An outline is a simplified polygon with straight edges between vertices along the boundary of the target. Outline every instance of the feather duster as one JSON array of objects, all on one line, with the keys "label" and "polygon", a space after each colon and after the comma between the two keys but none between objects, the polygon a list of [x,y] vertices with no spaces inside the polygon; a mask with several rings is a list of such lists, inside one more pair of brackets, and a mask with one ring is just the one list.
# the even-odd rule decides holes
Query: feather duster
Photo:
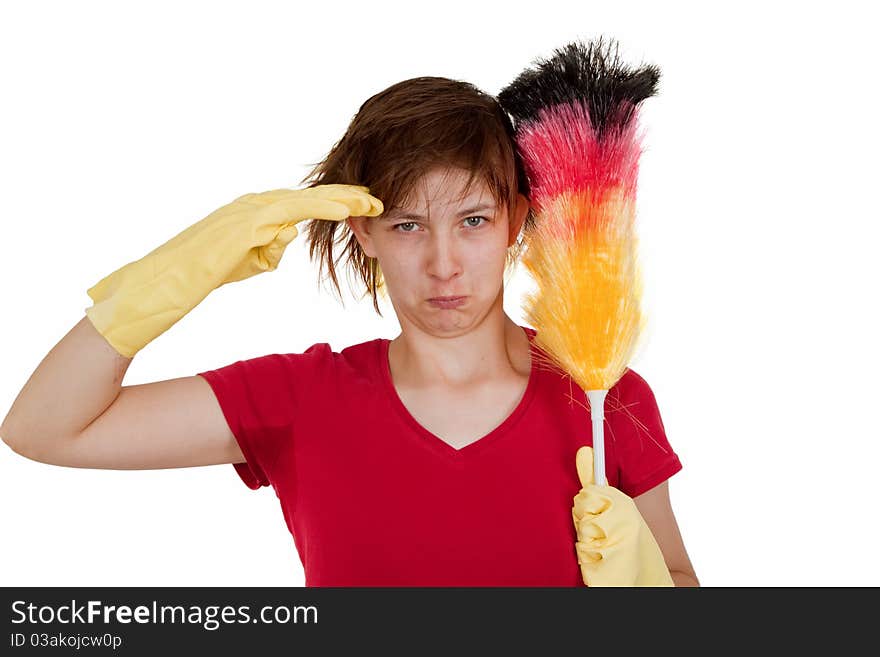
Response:
[{"label": "feather duster", "polygon": [[594,471],[597,484],[605,485],[603,410],[606,393],[623,376],[646,323],[641,308],[642,287],[635,228],[635,205],[641,137],[637,134],[638,104],[655,94],[660,74],[656,66],[628,67],[620,61],[617,45],[600,40],[586,44],[575,42],[555,51],[549,60],[538,60],[498,94],[498,102],[513,117],[516,143],[531,189],[531,204],[536,216],[535,228],[528,237],[522,261],[536,283],[535,291],[524,298],[525,319],[536,329],[536,344],[588,394],[593,430]]}]

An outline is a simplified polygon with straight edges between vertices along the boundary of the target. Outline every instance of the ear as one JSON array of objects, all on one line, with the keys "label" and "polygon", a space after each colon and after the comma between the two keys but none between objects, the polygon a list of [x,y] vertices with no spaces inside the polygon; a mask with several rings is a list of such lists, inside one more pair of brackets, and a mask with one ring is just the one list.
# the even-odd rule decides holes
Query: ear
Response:
[{"label": "ear", "polygon": [[371,224],[371,217],[359,216],[353,216],[346,220],[347,224],[355,235],[358,242],[365,254],[369,257],[373,258],[377,257],[371,234],[373,227]]},{"label": "ear", "polygon": [[508,247],[512,246],[515,242],[521,230],[528,212],[530,203],[528,198],[522,194],[518,192],[516,205],[508,215],[509,231]]}]

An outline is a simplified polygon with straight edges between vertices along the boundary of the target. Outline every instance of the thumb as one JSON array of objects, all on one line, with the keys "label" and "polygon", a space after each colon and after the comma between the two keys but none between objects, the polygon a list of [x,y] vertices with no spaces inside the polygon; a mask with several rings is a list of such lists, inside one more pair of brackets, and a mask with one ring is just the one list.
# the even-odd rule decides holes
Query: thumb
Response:
[{"label": "thumb", "polygon": [[298,234],[298,229],[295,224],[291,224],[282,228],[279,232],[274,241],[276,243],[283,248],[296,238]]},{"label": "thumb", "polygon": [[269,271],[275,270],[279,264],[287,246],[298,234],[298,229],[293,223],[282,228],[272,242],[258,249],[259,259],[262,269]]},{"label": "thumb", "polygon": [[594,483],[593,460],[593,451],[591,446],[581,446],[576,453],[576,466],[581,485],[585,487]]}]

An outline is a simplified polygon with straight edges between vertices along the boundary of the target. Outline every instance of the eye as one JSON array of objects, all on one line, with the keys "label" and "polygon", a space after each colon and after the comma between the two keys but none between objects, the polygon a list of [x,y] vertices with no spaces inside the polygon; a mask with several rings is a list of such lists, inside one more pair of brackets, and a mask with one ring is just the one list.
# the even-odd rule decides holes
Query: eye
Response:
[{"label": "eye", "polygon": [[414,222],[410,221],[411,222],[405,222],[393,225],[393,230],[398,230],[398,232],[414,232],[414,230],[406,229],[401,229],[401,227],[414,227],[418,225]]},{"label": "eye", "polygon": [[480,227],[483,224],[478,221],[477,223],[469,223],[473,220],[482,220],[488,222],[488,220],[486,217],[478,216],[473,216],[465,219],[464,221],[469,227],[476,228]]}]

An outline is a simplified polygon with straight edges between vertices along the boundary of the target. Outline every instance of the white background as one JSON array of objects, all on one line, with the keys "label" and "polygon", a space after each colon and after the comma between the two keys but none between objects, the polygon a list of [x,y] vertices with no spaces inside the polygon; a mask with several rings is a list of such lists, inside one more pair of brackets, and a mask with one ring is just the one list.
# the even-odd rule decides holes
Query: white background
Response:
[{"label": "white background", "polygon": [[[722,10],[708,3],[539,2],[405,4],[400,2],[4,3],[0,15],[3,102],[0,106],[0,284],[2,288],[0,411],[3,415],[41,358],[84,315],[88,287],[243,193],[294,185],[325,155],[365,99],[397,81],[425,74],[464,79],[493,94],[533,61],[575,38],[616,37],[627,60],[661,66],[660,94],[642,106],[646,138],[640,173],[639,226],[650,328],[632,365],[651,385],[684,470],[669,480],[674,508],[698,575],[705,586],[878,585],[875,473],[880,452],[877,417],[877,133],[876,36],[860,3],[836,3],[826,12],[810,3],[738,3]],[[302,585],[302,569],[273,491],[245,489],[231,465],[148,471],[105,471],[56,467],[25,460],[0,443],[0,585]],[[299,351],[324,340],[336,349],[377,337],[395,337],[398,327],[388,304],[384,321],[347,292],[344,305],[318,283],[302,239],[289,246],[278,271],[221,288],[134,358],[125,385],[178,377],[267,353]],[[521,323],[520,299],[529,282],[520,270],[508,286],[506,308]]]}]

